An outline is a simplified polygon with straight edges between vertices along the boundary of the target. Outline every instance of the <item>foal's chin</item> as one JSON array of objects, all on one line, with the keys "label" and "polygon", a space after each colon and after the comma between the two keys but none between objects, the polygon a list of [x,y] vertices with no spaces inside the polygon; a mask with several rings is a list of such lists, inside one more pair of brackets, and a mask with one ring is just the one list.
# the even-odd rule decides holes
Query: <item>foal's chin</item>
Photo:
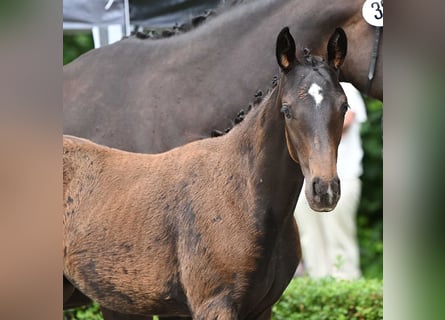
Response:
[{"label": "foal's chin", "polygon": [[307,199],[310,207],[313,210],[319,212],[329,212],[335,209],[336,206],[338,201],[334,202],[336,203],[331,203],[327,204],[318,202],[316,201],[312,201],[309,199]]}]

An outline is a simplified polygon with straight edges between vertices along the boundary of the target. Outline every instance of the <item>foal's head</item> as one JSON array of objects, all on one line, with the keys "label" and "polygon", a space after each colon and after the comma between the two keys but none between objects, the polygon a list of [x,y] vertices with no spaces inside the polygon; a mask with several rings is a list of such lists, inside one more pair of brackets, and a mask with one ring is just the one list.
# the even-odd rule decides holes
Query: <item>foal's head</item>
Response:
[{"label": "foal's head", "polygon": [[340,184],[336,168],[338,145],[342,135],[344,116],[348,108],[347,100],[338,79],[339,69],[345,59],[347,48],[347,40],[343,29],[336,29],[329,41],[327,47],[327,60],[317,56],[311,56],[307,51],[301,61],[297,60],[294,40],[286,26],[280,33],[277,39],[276,54],[278,63],[283,73],[280,88],[282,93],[281,110],[285,119],[285,125],[286,139],[289,153],[292,159],[300,165],[306,181],[305,195],[311,208],[317,211],[330,211],[334,209],[340,196]]}]

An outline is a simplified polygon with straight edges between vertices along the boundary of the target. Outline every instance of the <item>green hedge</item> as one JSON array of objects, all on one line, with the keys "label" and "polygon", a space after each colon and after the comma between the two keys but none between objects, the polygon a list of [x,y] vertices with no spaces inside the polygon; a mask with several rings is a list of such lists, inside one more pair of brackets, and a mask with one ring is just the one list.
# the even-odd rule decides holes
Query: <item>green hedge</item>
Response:
[{"label": "green hedge", "polygon": [[354,281],[338,280],[332,278],[312,279],[307,277],[303,277],[292,280],[285,292],[273,309],[273,320],[297,320],[301,319],[310,320],[370,320],[383,319],[383,281],[376,279],[362,279]]},{"label": "green hedge", "polygon": [[[383,319],[383,281],[378,279],[363,279],[352,281],[342,280],[338,280],[331,278],[313,279],[306,277],[293,279],[279,301],[273,308],[272,320],[297,320],[301,319],[308,320],[372,320]],[[102,318],[97,303],[88,308],[81,308],[69,310],[64,312],[64,320],[101,320]]]},{"label": "green hedge", "polygon": [[64,317],[62,318],[65,320],[103,320],[102,314],[101,314],[99,305],[97,303],[93,303],[92,305],[86,307],[82,307],[66,310],[63,313]]}]

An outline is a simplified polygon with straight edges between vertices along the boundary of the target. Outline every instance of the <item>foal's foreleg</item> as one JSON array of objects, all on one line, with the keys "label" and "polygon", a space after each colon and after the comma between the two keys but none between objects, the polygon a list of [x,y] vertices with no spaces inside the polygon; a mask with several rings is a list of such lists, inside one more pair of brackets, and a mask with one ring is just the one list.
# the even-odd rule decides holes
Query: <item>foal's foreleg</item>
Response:
[{"label": "foal's foreleg", "polygon": [[199,311],[194,315],[193,319],[196,320],[236,320],[239,318],[238,317],[237,313],[232,310],[228,309],[223,309],[225,310],[218,309],[220,310],[213,310]]},{"label": "foal's foreleg", "polygon": [[224,300],[217,299],[213,299],[199,306],[193,313],[193,320],[234,320],[238,319],[238,313],[233,306],[228,305],[223,302]]}]

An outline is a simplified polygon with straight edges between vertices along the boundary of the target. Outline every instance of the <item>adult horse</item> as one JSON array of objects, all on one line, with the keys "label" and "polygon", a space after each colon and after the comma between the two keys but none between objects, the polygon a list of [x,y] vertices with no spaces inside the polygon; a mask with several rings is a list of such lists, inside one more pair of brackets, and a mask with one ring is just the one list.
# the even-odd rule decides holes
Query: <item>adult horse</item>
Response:
[{"label": "adult horse", "polygon": [[[267,89],[273,76],[278,71],[271,56],[264,54],[273,50],[271,39],[275,39],[275,31],[288,24],[291,31],[298,32],[297,54],[302,56],[304,47],[309,48],[313,54],[323,54],[330,35],[336,27],[342,27],[347,34],[350,54],[342,69],[342,79],[351,82],[363,92],[367,84],[368,71],[374,40],[374,28],[366,23],[361,15],[362,1],[346,0],[329,2],[318,0],[261,0],[244,3],[231,8],[188,33],[160,40],[125,39],[115,44],[91,51],[64,67],[64,132],[91,139],[96,142],[129,151],[153,153],[165,151],[188,142],[206,137],[215,129],[224,130],[241,108],[246,106],[257,89]],[[378,58],[375,77],[370,88],[370,95],[382,99],[382,61]],[[378,52],[381,57],[381,45]]]},{"label": "adult horse", "polygon": [[199,140],[160,154],[131,153],[98,145],[88,140],[68,136],[64,138],[63,164],[64,224],[64,275],[83,292],[107,308],[127,314],[142,315],[152,314],[182,316],[191,316],[195,319],[270,319],[272,306],[277,301],[293,276],[300,257],[298,232],[293,213],[303,180],[307,181],[305,194],[311,207],[317,211],[330,211],[335,207],[340,195],[340,184],[336,169],[337,149],[341,137],[344,117],[348,107],[345,95],[338,81],[338,72],[346,54],[346,35],[338,28],[327,44],[327,62],[319,56],[306,55],[300,62],[296,57],[294,40],[286,27],[279,33],[276,43],[276,58],[282,72],[278,84],[241,124],[222,137]]}]

